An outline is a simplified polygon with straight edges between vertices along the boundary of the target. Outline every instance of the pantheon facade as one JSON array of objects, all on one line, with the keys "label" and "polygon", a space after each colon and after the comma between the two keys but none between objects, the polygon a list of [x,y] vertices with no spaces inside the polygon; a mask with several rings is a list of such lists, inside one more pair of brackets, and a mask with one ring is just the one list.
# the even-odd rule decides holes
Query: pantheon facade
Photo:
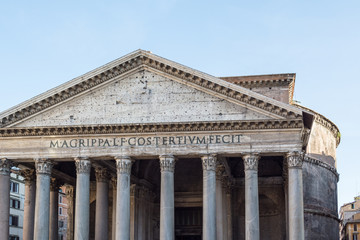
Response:
[{"label": "pantheon facade", "polygon": [[17,169],[26,179],[23,233],[23,240],[58,240],[58,188],[65,185],[69,204],[67,239],[166,240],[242,240],[272,239],[277,240],[323,239],[330,240],[338,238],[336,149],[340,141],[339,129],[329,120],[317,112],[293,103],[295,74],[281,74],[233,77],[215,77],[142,50],[137,50],[20,104],[0,114],[0,239],[9,239],[9,173]]}]

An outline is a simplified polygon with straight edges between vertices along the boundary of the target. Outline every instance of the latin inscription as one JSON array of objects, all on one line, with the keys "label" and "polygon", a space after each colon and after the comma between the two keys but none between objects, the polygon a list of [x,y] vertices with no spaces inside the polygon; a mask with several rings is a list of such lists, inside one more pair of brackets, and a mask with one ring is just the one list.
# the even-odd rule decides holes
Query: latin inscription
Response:
[{"label": "latin inscription", "polygon": [[216,135],[194,136],[189,135],[179,136],[156,136],[140,137],[136,136],[132,137],[104,138],[77,138],[66,140],[51,140],[49,147],[52,148],[84,148],[107,147],[120,147],[143,146],[152,146],[159,147],[157,146],[180,145],[197,145],[220,144],[232,144],[241,143],[242,134],[231,135],[230,133],[225,135]]}]

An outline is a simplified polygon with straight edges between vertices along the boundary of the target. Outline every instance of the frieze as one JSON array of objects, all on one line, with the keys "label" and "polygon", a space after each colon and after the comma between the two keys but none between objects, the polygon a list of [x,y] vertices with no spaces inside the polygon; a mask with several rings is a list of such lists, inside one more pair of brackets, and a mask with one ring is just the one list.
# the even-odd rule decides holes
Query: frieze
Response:
[{"label": "frieze", "polygon": [[237,144],[242,142],[242,134],[217,134],[215,135],[204,135],[200,136],[196,135],[188,135],[166,136],[145,136],[147,137],[140,136],[126,137],[104,138],[77,138],[66,140],[50,140],[48,147],[51,148],[84,148],[107,147],[122,147],[145,146],[163,146],[174,145],[172,146],[181,145],[201,145],[224,144]]},{"label": "frieze", "polygon": [[285,120],[271,120],[249,121],[235,121],[213,122],[188,122],[176,123],[132,124],[110,125],[99,125],[77,126],[46,127],[16,128],[0,128],[0,137],[36,136],[46,136],[69,135],[80,135],[103,134],[137,133],[169,132],[207,131],[246,130],[256,130],[279,129],[303,128],[303,123],[302,119],[290,119]]},{"label": "frieze", "polygon": [[289,110],[264,101],[246,94],[219,84],[208,79],[205,75],[197,74],[193,71],[188,71],[176,64],[176,67],[170,65],[173,63],[166,63],[160,62],[164,60],[148,54],[140,53],[140,54],[111,68],[74,85],[69,87],[19,110],[8,115],[8,116],[1,118],[0,127],[4,127],[23,119],[70,98],[106,82],[131,70],[138,68],[150,67],[187,81],[204,88],[212,90],[225,97],[229,97],[237,100],[240,102],[248,104],[283,117],[294,118],[301,118],[301,115]]}]

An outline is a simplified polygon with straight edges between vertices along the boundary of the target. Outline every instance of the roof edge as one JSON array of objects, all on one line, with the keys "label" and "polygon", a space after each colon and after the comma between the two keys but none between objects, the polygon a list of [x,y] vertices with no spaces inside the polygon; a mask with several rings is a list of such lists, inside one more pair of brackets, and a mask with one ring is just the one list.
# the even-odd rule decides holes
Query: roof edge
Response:
[{"label": "roof edge", "polygon": [[331,131],[336,139],[336,146],[338,146],[339,145],[341,140],[341,136],[339,128],[330,120],[321,114],[313,110],[298,104],[294,103],[291,104],[293,105],[311,113],[314,115],[315,115],[315,122],[316,122],[322,125],[326,128]]}]

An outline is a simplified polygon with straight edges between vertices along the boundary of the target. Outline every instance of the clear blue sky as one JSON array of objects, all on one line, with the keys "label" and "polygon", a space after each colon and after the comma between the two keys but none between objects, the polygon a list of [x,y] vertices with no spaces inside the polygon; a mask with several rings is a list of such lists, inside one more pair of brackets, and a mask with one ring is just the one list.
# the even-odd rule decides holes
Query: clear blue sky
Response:
[{"label": "clear blue sky", "polygon": [[0,61],[1,75],[0,112],[21,102],[139,48],[151,51],[156,54],[210,74],[217,76],[226,76],[293,72],[297,74],[295,89],[295,98],[303,105],[318,111],[333,121],[340,128],[342,139],[337,152],[338,169],[340,180],[338,185],[339,205],[352,201],[354,196],[360,193],[360,160],[359,153],[360,145],[359,104],[356,97],[360,94],[359,88],[360,46],[360,1],[229,1],[175,0],[95,1],[0,1]]}]

